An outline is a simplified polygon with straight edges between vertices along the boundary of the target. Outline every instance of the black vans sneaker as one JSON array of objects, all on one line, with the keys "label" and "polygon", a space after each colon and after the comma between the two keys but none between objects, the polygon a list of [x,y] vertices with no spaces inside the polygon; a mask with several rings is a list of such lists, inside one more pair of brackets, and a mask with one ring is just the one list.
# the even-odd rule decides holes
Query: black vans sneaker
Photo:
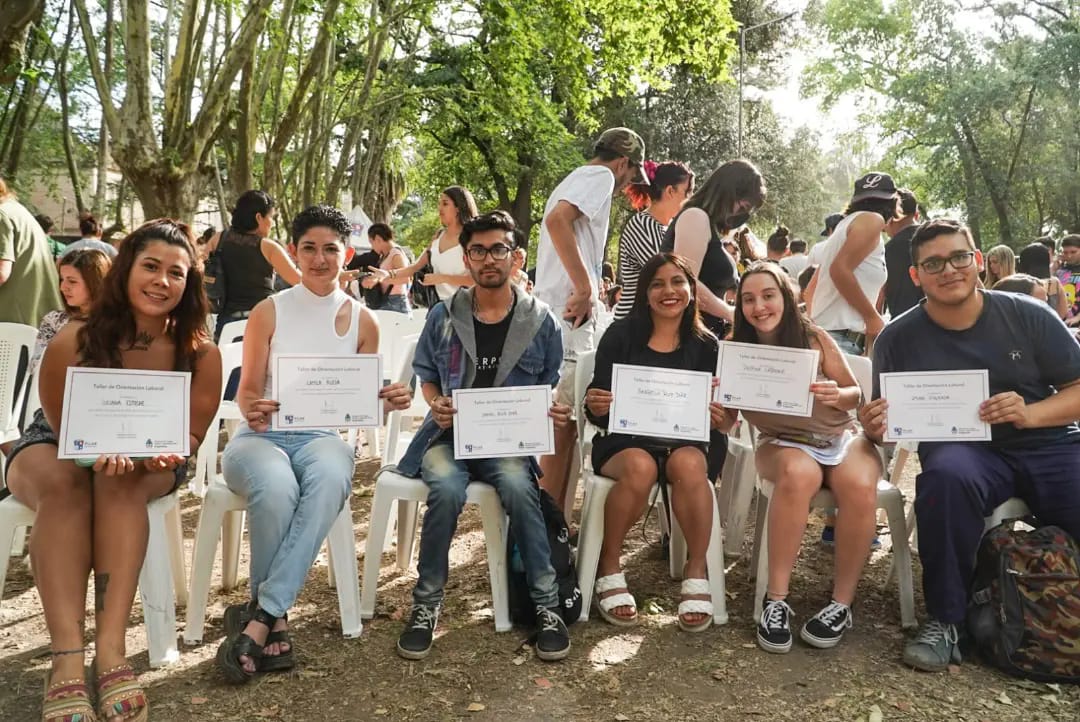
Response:
[{"label": "black vans sneaker", "polygon": [[771,600],[766,597],[763,603],[763,610],[757,628],[757,639],[759,647],[768,652],[780,654],[789,652],[792,645],[792,636],[790,628],[790,617],[794,612],[785,600]]},{"label": "black vans sneaker", "polygon": [[414,605],[412,609],[410,619],[398,640],[397,645],[398,654],[405,659],[418,660],[425,658],[430,652],[433,642],[433,634],[438,620],[439,608],[420,605]]},{"label": "black vans sneaker", "polygon": [[556,661],[564,659],[569,653],[571,646],[568,629],[563,619],[555,609],[550,609],[540,606],[536,606],[536,654],[542,661]]},{"label": "black vans sneaker", "polygon": [[828,649],[837,645],[846,630],[853,626],[853,620],[850,607],[832,600],[827,606],[806,622],[801,631],[800,635],[803,641],[812,646],[821,649]]}]

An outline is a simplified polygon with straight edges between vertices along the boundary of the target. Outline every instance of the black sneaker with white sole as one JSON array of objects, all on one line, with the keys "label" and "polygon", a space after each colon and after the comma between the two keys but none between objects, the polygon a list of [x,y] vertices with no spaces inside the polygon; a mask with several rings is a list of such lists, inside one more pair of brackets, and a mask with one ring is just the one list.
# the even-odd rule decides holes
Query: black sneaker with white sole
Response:
[{"label": "black sneaker with white sole", "polygon": [[828,605],[806,622],[802,628],[800,635],[803,641],[812,646],[821,649],[828,649],[837,646],[845,631],[853,626],[853,619],[850,607],[832,600]]},{"label": "black sneaker with white sole", "polygon": [[789,652],[792,646],[792,636],[790,628],[790,618],[794,610],[783,600],[771,600],[766,597],[763,603],[763,610],[757,628],[757,639],[759,647],[768,652],[780,654]]},{"label": "black sneaker with white sole", "polygon": [[411,612],[410,619],[398,640],[397,645],[398,654],[405,659],[416,660],[425,658],[430,652],[433,642],[433,634],[437,624],[439,612],[439,608],[430,606],[414,605]]},{"label": "black sneaker with white sole", "polygon": [[544,661],[556,661],[564,659],[570,652],[571,644],[568,629],[560,614],[554,609],[536,606],[536,642],[535,647],[537,656]]}]

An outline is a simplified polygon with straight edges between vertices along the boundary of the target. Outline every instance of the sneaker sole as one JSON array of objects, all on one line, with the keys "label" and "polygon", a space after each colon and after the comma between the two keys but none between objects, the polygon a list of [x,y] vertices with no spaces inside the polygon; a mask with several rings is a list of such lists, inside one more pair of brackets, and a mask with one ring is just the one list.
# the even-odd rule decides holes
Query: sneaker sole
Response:
[{"label": "sneaker sole", "polygon": [[807,644],[815,648],[822,649],[830,649],[836,647],[842,638],[842,635],[834,638],[828,639],[819,638],[808,632],[804,627],[800,633],[800,638]]},{"label": "sneaker sole", "polygon": [[757,637],[758,646],[767,652],[775,654],[785,654],[791,651],[792,645],[792,641],[790,640],[785,644],[775,644],[767,641],[759,634]]},{"label": "sneaker sole", "polygon": [[421,651],[406,650],[398,644],[396,647],[398,655],[407,660],[421,660],[427,657],[431,650],[431,646]]},{"label": "sneaker sole", "polygon": [[536,648],[536,656],[543,661],[559,661],[565,659],[569,654],[572,646],[568,644],[565,649],[547,652]]},{"label": "sneaker sole", "polygon": [[910,659],[905,655],[903,658],[904,663],[916,670],[929,673],[940,673],[946,671],[949,663],[938,665],[928,664],[923,662]]}]

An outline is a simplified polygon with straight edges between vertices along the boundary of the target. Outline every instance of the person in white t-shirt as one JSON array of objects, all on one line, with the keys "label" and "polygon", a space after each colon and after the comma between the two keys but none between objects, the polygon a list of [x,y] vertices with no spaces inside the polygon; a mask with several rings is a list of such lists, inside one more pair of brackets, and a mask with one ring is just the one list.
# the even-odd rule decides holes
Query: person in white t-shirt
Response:
[{"label": "person in white t-shirt", "polygon": [[[648,183],[642,168],[645,158],[644,143],[639,135],[628,128],[616,127],[604,131],[595,143],[591,161],[573,171],[555,188],[546,202],[537,254],[536,282],[532,294],[553,308],[561,320],[564,360],[556,393],[557,402],[573,406],[574,374],[577,354],[595,349],[596,312],[599,307],[599,291],[613,195],[631,182]],[[577,435],[573,424],[555,431],[555,455],[541,457],[542,485],[562,507],[570,464],[570,451]]]},{"label": "person in white t-shirt", "polygon": [[806,253],[807,245],[806,241],[799,239],[795,239],[790,242],[789,250],[792,254],[779,260],[779,264],[787,273],[793,279],[797,279],[802,272],[808,265],[808,257]]}]

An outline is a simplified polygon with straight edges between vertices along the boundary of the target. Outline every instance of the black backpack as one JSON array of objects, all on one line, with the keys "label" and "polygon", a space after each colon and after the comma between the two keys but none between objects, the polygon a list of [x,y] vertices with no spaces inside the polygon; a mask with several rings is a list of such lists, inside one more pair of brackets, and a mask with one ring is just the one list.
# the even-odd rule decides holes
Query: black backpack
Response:
[{"label": "black backpack", "polygon": [[1047,526],[1032,531],[1014,530],[1011,521],[989,530],[984,536],[978,552],[966,619],[968,632],[984,660],[1009,674],[1037,681],[1080,683],[1080,547],[1061,527]]},{"label": "black backpack", "polygon": [[210,308],[211,313],[221,313],[225,305],[226,297],[226,282],[224,264],[219,242],[219,247],[210,253],[204,265],[204,272],[203,284]]},{"label": "black backpack", "polygon": [[[551,563],[556,575],[559,600],[559,613],[568,626],[578,620],[581,612],[582,598],[569,542],[569,533],[564,515],[550,495],[541,488],[540,493],[540,505],[546,528],[551,552]],[[514,623],[523,626],[535,625],[535,608],[530,595],[526,577],[514,537],[513,528],[509,528],[507,549],[510,616]]]}]

